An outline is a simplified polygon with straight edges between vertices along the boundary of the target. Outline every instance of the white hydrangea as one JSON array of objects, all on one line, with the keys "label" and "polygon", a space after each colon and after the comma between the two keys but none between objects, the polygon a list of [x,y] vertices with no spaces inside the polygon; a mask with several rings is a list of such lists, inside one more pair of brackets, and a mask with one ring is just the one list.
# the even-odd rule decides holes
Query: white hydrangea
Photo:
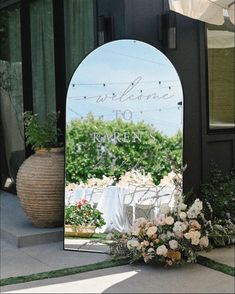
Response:
[{"label": "white hydrangea", "polygon": [[183,201],[183,196],[181,192],[177,191],[174,194],[174,204],[173,211],[178,214],[181,212],[179,211],[185,210],[187,207],[186,203],[185,205]]},{"label": "white hydrangea", "polygon": [[183,222],[179,221],[176,221],[173,228],[173,232],[175,233],[179,233],[183,232],[187,229],[187,225]]},{"label": "white hydrangea", "polygon": [[170,206],[166,203],[164,203],[160,205],[160,212],[163,214],[168,214],[170,211]]},{"label": "white hydrangea", "polygon": [[193,204],[189,209],[187,213],[187,216],[192,219],[195,218],[197,218],[198,214],[200,214],[203,207],[202,206],[202,201],[201,201],[198,199],[196,199]]},{"label": "white hydrangea", "polygon": [[187,217],[187,214],[185,212],[181,211],[179,214],[180,219],[184,221]]},{"label": "white hydrangea", "polygon": [[182,203],[181,204],[180,208],[182,211],[186,210],[187,206],[186,204]]}]

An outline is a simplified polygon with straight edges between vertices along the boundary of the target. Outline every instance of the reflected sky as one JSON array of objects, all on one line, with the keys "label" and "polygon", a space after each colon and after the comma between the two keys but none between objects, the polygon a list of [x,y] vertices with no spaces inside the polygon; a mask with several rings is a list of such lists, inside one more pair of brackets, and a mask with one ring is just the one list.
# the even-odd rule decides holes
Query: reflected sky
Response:
[{"label": "reflected sky", "polygon": [[159,51],[153,47],[145,43],[131,40],[119,40],[100,47],[87,56],[79,66],[72,77],[68,90],[67,99],[67,110],[66,117],[67,123],[74,119],[80,119],[85,116],[90,112],[97,117],[102,117],[106,120],[112,120],[116,118],[121,118],[127,121],[144,121],[163,133],[167,135],[172,135],[182,128],[182,106],[183,96],[181,84],[178,75],[170,61]]}]

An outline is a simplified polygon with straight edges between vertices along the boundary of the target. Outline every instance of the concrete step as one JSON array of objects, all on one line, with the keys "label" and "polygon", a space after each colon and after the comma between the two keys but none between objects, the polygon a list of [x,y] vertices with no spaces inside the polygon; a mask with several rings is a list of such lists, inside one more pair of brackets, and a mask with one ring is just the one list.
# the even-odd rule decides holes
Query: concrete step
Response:
[{"label": "concrete step", "polygon": [[17,247],[24,247],[42,244],[56,242],[63,240],[63,227],[55,228],[37,228],[32,225],[28,220],[25,214],[20,206],[19,200],[17,196],[4,191],[0,191],[0,203],[1,219],[0,227],[1,239],[5,240],[9,242]]}]

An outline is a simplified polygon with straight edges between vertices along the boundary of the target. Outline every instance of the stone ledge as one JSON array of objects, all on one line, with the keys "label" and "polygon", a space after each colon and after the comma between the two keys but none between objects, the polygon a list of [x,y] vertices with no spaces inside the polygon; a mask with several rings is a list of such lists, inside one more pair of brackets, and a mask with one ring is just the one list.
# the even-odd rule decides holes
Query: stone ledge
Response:
[{"label": "stone ledge", "polygon": [[9,242],[17,247],[24,247],[42,244],[56,242],[63,240],[63,227],[55,228],[36,228],[29,222],[20,206],[19,200],[17,196],[0,190],[0,199],[1,221],[1,229],[0,231],[1,235],[1,239],[5,240]]}]

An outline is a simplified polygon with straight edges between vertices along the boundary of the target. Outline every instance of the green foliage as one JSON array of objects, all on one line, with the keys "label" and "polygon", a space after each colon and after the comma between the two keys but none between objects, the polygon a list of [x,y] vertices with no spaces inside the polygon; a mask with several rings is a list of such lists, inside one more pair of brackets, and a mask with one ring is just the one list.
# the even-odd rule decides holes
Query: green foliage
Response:
[{"label": "green foliage", "polygon": [[[118,179],[122,174],[134,168],[150,172],[155,183],[158,184],[162,177],[171,171],[171,160],[175,162],[178,168],[182,166],[182,135],[179,131],[175,136],[170,138],[162,134],[143,122],[134,123],[124,121],[120,119],[105,122],[102,118],[96,119],[90,113],[85,119],[72,121],[67,127],[66,136],[66,181],[71,182],[78,183],[82,181],[86,182],[88,178],[95,177],[100,178],[104,175],[109,176],[114,176]],[[116,132],[117,140],[116,144],[112,141]],[[81,148],[78,153],[78,143]],[[141,137],[141,140],[137,139]]]},{"label": "green foliage", "polygon": [[105,226],[105,222],[100,211],[95,208],[90,204],[86,202],[83,202],[83,203],[76,205],[65,206],[65,224],[80,226],[87,226],[87,225],[91,226],[95,226],[101,228],[104,224]]},{"label": "green foliage", "polygon": [[223,247],[229,245],[231,245],[235,243],[235,226],[232,222],[231,220],[214,220],[212,225],[210,221],[210,226],[208,230],[209,232],[208,238],[209,236],[210,245],[213,247]]},{"label": "green foliage", "polygon": [[34,150],[41,148],[45,148],[50,149],[50,148],[58,146],[57,141],[58,143],[58,136],[59,136],[61,132],[56,126],[58,117],[59,117],[59,113],[53,112],[49,113],[46,118],[46,120],[42,121],[39,118],[38,114],[31,114],[33,113],[28,111],[24,113],[25,132],[26,140],[26,144],[31,146]]},{"label": "green foliage", "polygon": [[235,171],[233,170],[227,175],[225,175],[219,170],[215,167],[212,167],[210,173],[210,178],[209,183],[202,184],[200,188],[199,196],[197,196],[192,193],[187,195],[185,200],[187,204],[190,204],[198,197],[202,200],[204,209],[205,218],[209,220],[216,221],[219,219],[230,219],[235,223]]},{"label": "green foliage", "polygon": [[197,263],[205,266],[209,268],[214,269],[214,270],[219,271],[228,275],[235,276],[235,268],[231,266],[226,265],[222,263],[220,263],[204,256],[199,255],[197,258]]}]

